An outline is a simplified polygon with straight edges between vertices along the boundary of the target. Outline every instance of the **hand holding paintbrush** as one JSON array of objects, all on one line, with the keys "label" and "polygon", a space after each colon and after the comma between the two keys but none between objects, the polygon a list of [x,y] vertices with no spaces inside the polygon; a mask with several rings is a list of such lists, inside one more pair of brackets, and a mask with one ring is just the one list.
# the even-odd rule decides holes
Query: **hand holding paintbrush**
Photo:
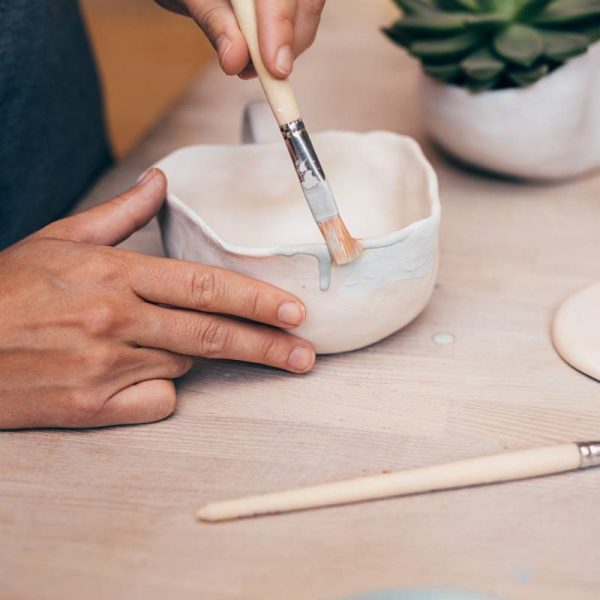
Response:
[{"label": "hand holding paintbrush", "polygon": [[254,0],[231,0],[239,25],[246,39],[254,67],[281,131],[293,162],[306,199],[315,220],[324,238],[333,260],[338,265],[346,264],[357,258],[362,250],[361,243],[351,236],[340,215],[332,192],[303,122],[296,99],[288,79],[280,80],[273,77],[264,66],[259,48],[255,7]]}]

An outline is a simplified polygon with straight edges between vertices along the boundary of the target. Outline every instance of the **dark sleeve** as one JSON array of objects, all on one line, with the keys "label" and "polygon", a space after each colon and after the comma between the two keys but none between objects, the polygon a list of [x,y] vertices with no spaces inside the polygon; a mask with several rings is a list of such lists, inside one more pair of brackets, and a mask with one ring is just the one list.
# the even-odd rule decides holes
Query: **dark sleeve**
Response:
[{"label": "dark sleeve", "polygon": [[0,0],[0,249],[5,247],[64,214],[110,162],[111,158],[105,134],[100,89],[94,62],[77,0]]}]

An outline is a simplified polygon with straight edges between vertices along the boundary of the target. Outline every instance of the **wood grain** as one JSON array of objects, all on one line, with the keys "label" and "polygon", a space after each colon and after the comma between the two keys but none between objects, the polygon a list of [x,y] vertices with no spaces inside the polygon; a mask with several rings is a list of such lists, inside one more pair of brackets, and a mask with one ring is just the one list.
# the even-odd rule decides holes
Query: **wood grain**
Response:
[{"label": "wood grain", "polygon": [[[562,363],[548,340],[551,314],[564,295],[599,278],[600,177],[595,176],[554,186],[530,185],[486,177],[459,168],[438,153],[424,137],[418,102],[418,67],[376,30],[394,14],[387,5],[349,0],[329,0],[319,42],[298,64],[295,75],[309,128],[387,129],[417,136],[440,176],[443,211],[440,281],[428,309],[405,330],[364,351],[320,358],[314,372],[301,378],[260,367],[222,362],[202,362],[180,383],[177,415],[159,424],[90,431],[35,431],[0,433],[0,598],[129,598],[292,599],[335,598],[370,590],[408,586],[451,586],[517,599],[597,599],[600,580],[595,550],[600,534],[598,510],[600,470],[505,485],[442,493],[213,526],[194,523],[194,509],[209,501],[494,452],[599,436],[600,428],[600,385]],[[188,143],[238,141],[244,102],[262,97],[257,83],[240,82],[212,71],[196,81],[189,92],[131,155],[101,181],[81,206],[101,201],[130,184],[137,174],[168,151]],[[155,223],[126,242],[129,247],[152,253],[161,252]],[[437,332],[453,333],[456,342],[437,346],[430,338]]]}]

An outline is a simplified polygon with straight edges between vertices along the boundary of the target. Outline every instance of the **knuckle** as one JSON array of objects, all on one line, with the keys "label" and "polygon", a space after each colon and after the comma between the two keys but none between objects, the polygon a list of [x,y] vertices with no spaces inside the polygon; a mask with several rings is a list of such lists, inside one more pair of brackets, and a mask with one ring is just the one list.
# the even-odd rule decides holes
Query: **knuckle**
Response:
[{"label": "knuckle", "polygon": [[63,278],[69,283],[74,284],[88,283],[93,282],[99,285],[112,286],[115,280],[119,277],[120,271],[112,253],[107,249],[96,247],[90,247],[80,244],[73,244],[72,251],[63,269],[62,274]]},{"label": "knuckle", "polygon": [[218,279],[213,270],[194,270],[191,275],[189,287],[190,289],[191,305],[200,308],[209,308],[215,303],[219,296]]},{"label": "knuckle", "polygon": [[117,353],[111,347],[107,345],[98,344],[81,352],[81,361],[83,370],[82,374],[86,380],[93,380],[98,377],[102,377],[114,369],[118,361]]},{"label": "knuckle", "polygon": [[280,27],[284,27],[288,28],[293,31],[295,26],[295,15],[286,9],[281,9],[277,10],[274,10],[270,16],[270,17],[275,24]]},{"label": "knuckle", "polygon": [[106,300],[101,300],[83,310],[81,314],[80,319],[83,330],[90,335],[95,337],[108,335],[118,330],[122,323],[121,312],[114,303]]},{"label": "knuckle", "polygon": [[248,295],[248,301],[249,313],[252,318],[257,318],[262,312],[261,308],[262,306],[262,301],[261,294],[259,290],[255,288],[250,288]]},{"label": "knuckle", "polygon": [[266,364],[279,364],[285,361],[281,346],[275,336],[268,336],[262,344],[261,353],[262,362]]},{"label": "knuckle", "polygon": [[99,249],[95,249],[93,252],[89,252],[85,258],[84,265],[85,269],[97,275],[101,275],[110,270],[110,263],[107,255]]},{"label": "knuckle", "polygon": [[174,379],[182,376],[189,372],[193,365],[193,360],[191,357],[183,356],[175,356],[171,361],[168,367],[168,379]]},{"label": "knuckle", "polygon": [[164,381],[162,384],[164,388],[161,399],[156,409],[158,420],[172,415],[176,408],[176,392],[174,384],[170,381]]},{"label": "knuckle", "polygon": [[258,17],[259,22],[268,23],[272,26],[281,27],[288,27],[292,29],[295,27],[296,9],[295,3],[291,3],[287,1],[262,0],[257,7]]},{"label": "knuckle", "polygon": [[114,248],[96,248],[90,255],[87,262],[87,267],[92,273],[95,278],[105,283],[112,281],[120,275],[121,271],[115,256]]},{"label": "knuckle", "polygon": [[74,390],[70,395],[68,399],[69,403],[68,416],[68,424],[72,426],[85,426],[93,423],[101,410],[105,403],[98,401],[97,397],[82,389],[78,390]]},{"label": "knuckle", "polygon": [[204,324],[199,330],[198,335],[198,345],[200,353],[204,356],[213,357],[222,356],[226,351],[229,345],[229,338],[230,336],[229,329],[225,323],[215,319],[211,319]]},{"label": "knuckle", "polygon": [[184,358],[181,363],[180,368],[180,373],[176,376],[180,377],[189,372],[192,368],[194,364],[194,361],[192,357],[184,357]]}]

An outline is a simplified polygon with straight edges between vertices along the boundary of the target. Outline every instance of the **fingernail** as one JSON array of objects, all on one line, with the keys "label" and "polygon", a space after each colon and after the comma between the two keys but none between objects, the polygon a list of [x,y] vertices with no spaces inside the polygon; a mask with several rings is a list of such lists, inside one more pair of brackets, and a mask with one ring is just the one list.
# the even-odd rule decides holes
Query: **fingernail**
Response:
[{"label": "fingernail", "polygon": [[305,310],[303,306],[295,302],[284,302],[279,306],[278,313],[278,319],[281,323],[292,326],[297,326],[304,321],[305,315]]},{"label": "fingernail", "polygon": [[301,372],[308,371],[313,365],[315,358],[314,351],[302,346],[297,346],[290,354],[288,358],[288,365],[294,370]]},{"label": "fingernail", "polygon": [[153,178],[156,173],[157,169],[155,168],[151,168],[144,174],[138,182],[138,185],[143,185],[147,183]]},{"label": "fingernail", "polygon": [[232,44],[228,37],[224,34],[220,35],[216,42],[217,51],[219,56],[219,60],[222,66],[223,66],[225,58],[232,46]]},{"label": "fingernail", "polygon": [[293,52],[291,46],[285,45],[280,48],[277,53],[276,58],[276,67],[280,74],[287,77],[291,73],[293,65]]}]

